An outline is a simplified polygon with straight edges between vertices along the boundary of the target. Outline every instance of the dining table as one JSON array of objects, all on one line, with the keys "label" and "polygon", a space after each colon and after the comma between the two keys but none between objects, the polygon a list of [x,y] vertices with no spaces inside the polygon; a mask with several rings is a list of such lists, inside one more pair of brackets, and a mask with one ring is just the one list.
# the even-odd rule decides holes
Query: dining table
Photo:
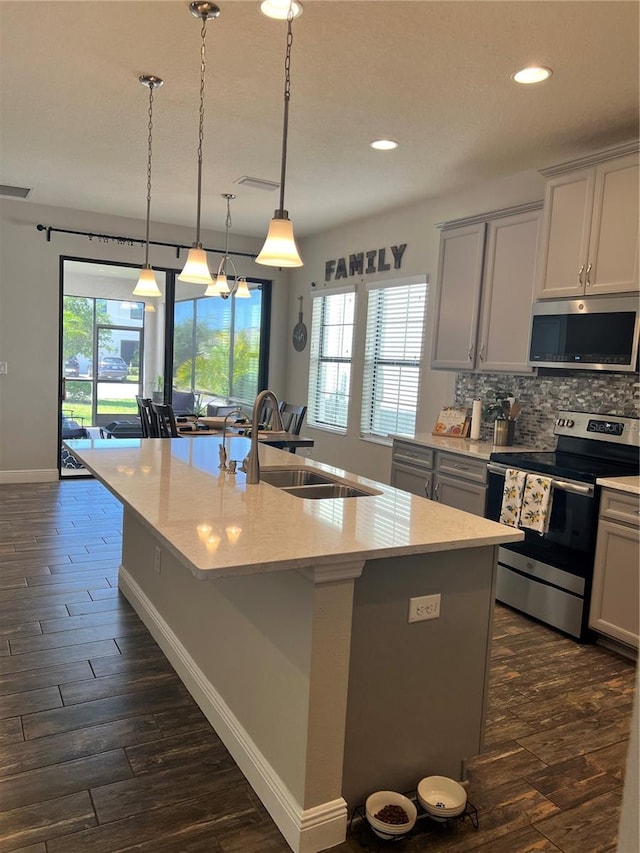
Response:
[{"label": "dining table", "polygon": [[[258,431],[258,441],[278,449],[295,449],[299,447],[314,447],[314,439],[286,431],[266,429]],[[178,431],[181,435],[202,437],[211,435],[220,436],[224,428],[224,417],[211,416],[191,419],[185,422],[178,421],[177,425]],[[236,422],[227,422],[226,431],[227,436],[237,435],[250,436],[251,427],[245,420]]]}]

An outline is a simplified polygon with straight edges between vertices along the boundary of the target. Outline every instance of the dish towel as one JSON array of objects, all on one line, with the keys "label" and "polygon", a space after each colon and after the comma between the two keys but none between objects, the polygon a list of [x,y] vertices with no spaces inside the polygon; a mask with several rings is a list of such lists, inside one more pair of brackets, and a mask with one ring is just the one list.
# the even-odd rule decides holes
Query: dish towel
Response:
[{"label": "dish towel", "polygon": [[514,527],[518,527],[520,519],[526,478],[527,474],[516,469],[508,468],[505,474],[505,480],[500,517],[499,522]]},{"label": "dish towel", "polygon": [[548,531],[552,505],[552,487],[550,478],[534,474],[527,474],[526,479],[520,521],[520,526],[543,535]]}]

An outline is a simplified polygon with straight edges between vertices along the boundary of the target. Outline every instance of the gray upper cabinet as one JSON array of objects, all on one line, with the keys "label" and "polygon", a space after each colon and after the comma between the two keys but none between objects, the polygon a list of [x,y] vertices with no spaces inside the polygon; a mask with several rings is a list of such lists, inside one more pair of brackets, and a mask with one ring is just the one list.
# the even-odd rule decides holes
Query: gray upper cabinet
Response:
[{"label": "gray upper cabinet", "polygon": [[441,234],[432,357],[432,367],[438,369],[528,373],[533,369],[527,365],[529,333],[536,278],[536,265],[542,203],[533,203],[519,208],[485,215],[481,221],[466,220],[468,224],[451,227],[452,223],[445,225]]},{"label": "gray upper cabinet", "polygon": [[444,230],[441,234],[440,245],[432,357],[431,367],[454,370],[469,370],[475,366],[476,339],[482,278],[486,222]]},{"label": "gray upper cabinet", "polygon": [[[543,170],[543,174],[550,177],[547,182],[539,268],[538,298],[575,298],[586,295],[625,293],[638,291],[638,221],[639,169],[637,152],[611,158],[611,150],[591,157],[589,168],[575,168],[575,162]],[[602,162],[593,162],[603,156],[610,156]]]}]

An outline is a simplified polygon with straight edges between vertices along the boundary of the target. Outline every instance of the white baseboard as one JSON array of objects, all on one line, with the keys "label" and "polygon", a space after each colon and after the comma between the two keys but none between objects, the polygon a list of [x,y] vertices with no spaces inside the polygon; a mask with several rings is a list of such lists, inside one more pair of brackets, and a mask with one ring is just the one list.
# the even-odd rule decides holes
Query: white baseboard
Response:
[{"label": "white baseboard", "polygon": [[295,799],[215,688],[206,678],[187,650],[125,567],[121,565],[119,571],[119,586],[167,657],[268,811],[294,853],[317,853],[343,842],[346,836],[347,816],[347,804],[342,797],[305,810]]},{"label": "white baseboard", "polygon": [[26,470],[0,471],[0,484],[21,484],[34,483],[53,482],[59,480],[59,474],[57,469],[32,469]]}]

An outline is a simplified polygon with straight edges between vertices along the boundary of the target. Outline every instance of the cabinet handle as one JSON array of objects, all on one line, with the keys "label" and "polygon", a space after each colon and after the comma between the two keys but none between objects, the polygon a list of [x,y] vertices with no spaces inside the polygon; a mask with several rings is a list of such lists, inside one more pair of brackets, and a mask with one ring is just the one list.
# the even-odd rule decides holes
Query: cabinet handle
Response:
[{"label": "cabinet handle", "polygon": [[590,262],[587,266],[586,271],[586,281],[585,283],[587,287],[591,286],[590,275],[590,273],[592,269],[592,265]]},{"label": "cabinet handle", "polygon": [[439,500],[439,492],[440,484],[436,483],[434,490],[434,500],[437,501]]},{"label": "cabinet handle", "polygon": [[474,349],[473,345],[471,345],[468,350],[468,360],[471,361],[472,361]]},{"label": "cabinet handle", "polygon": [[484,361],[485,349],[485,344],[483,344],[479,352],[479,359],[482,361]]},{"label": "cabinet handle", "polygon": [[453,467],[460,470],[467,471],[469,470],[469,466],[460,464],[458,463],[454,463]]},{"label": "cabinet handle", "polygon": [[578,286],[582,287],[583,285],[583,275],[585,267],[585,266],[586,265],[582,264],[579,270],[578,277]]},{"label": "cabinet handle", "polygon": [[424,490],[426,499],[427,498],[429,498],[429,493],[431,489],[431,481],[432,480],[428,479],[425,481]]}]

